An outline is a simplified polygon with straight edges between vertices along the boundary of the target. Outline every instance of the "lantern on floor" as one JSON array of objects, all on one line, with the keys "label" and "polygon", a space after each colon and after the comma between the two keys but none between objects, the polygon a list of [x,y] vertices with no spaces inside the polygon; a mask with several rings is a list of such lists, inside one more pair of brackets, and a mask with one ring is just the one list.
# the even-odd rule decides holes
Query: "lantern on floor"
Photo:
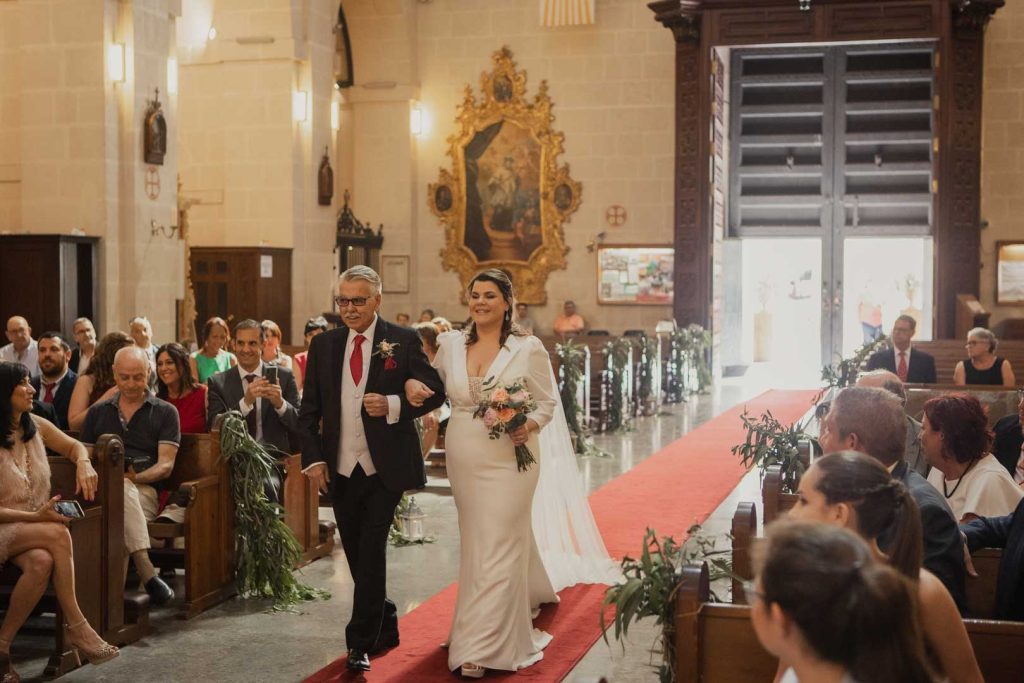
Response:
[{"label": "lantern on floor", "polygon": [[401,514],[403,533],[405,540],[412,542],[424,541],[424,520],[426,516],[416,503],[414,497],[411,497],[408,506]]}]

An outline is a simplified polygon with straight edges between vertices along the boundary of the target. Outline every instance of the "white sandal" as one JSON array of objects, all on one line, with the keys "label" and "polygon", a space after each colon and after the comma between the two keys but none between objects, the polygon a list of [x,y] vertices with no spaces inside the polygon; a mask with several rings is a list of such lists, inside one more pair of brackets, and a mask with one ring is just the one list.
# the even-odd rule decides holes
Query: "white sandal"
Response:
[{"label": "white sandal", "polygon": [[486,671],[485,667],[474,664],[463,664],[461,667],[461,675],[468,678],[480,679],[484,677]]}]

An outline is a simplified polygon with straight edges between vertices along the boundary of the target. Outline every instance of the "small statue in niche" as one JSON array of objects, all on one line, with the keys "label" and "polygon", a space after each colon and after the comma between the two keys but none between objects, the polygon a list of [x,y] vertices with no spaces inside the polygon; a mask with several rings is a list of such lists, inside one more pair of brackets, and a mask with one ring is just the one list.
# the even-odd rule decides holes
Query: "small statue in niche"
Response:
[{"label": "small statue in niche", "polygon": [[158,87],[155,91],[155,98],[149,102],[144,121],[144,159],[146,163],[157,165],[163,165],[167,146],[167,125],[161,109],[161,104],[159,100],[159,90]]},{"label": "small statue in niche", "polygon": [[325,150],[319,167],[318,176],[318,204],[328,206],[332,203],[334,178],[332,169],[329,160],[328,149],[325,145]]}]

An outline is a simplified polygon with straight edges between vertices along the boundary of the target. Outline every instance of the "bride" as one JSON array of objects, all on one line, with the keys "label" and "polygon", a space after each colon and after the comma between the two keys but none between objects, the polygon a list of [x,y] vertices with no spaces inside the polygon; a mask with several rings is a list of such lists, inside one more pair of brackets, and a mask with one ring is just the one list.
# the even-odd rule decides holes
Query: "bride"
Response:
[{"label": "bride", "polygon": [[[513,299],[512,284],[504,272],[492,269],[476,274],[469,286],[471,324],[467,332],[450,332],[439,336],[439,349],[433,363],[442,378],[453,409],[446,435],[446,464],[459,519],[461,553],[458,596],[449,639],[448,667],[472,678],[482,677],[486,669],[517,670],[539,661],[552,636],[533,628],[532,621],[542,602],[557,602],[556,591],[576,583],[613,583],[620,577],[600,538],[580,480],[547,351],[536,337],[525,335],[512,324]],[[489,439],[486,426],[472,414],[487,397],[486,383],[508,384],[522,377],[537,406],[522,427],[495,441]],[[514,445],[526,444],[538,461],[524,472],[517,469]],[[431,391],[412,379],[406,386],[408,400],[420,404]]]}]

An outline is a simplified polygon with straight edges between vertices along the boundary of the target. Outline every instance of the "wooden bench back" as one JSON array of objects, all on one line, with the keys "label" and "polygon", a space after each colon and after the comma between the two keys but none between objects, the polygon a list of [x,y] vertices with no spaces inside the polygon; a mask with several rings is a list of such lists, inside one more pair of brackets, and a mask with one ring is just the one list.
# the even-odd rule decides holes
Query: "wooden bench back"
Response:
[{"label": "wooden bench back", "polygon": [[920,422],[923,412],[923,405],[927,400],[953,392],[964,392],[975,396],[985,408],[988,416],[990,428],[997,421],[1007,415],[1016,414],[1018,401],[1015,389],[986,386],[959,386],[951,384],[906,384],[907,398],[906,413]]},{"label": "wooden bench back", "polygon": [[[913,348],[929,353],[935,358],[937,380],[937,384],[953,384],[953,373],[957,362],[964,360],[967,356],[965,347],[966,341],[966,336],[958,339],[946,339],[926,341],[913,341]],[[1017,374],[1024,366],[1024,341],[1018,340],[1006,340],[999,343],[996,354],[1008,360]]]},{"label": "wooden bench back", "polygon": [[781,470],[780,466],[770,466],[766,472],[762,484],[763,522],[767,525],[795,506],[798,498],[796,494],[783,492]]},{"label": "wooden bench back", "polygon": [[732,602],[736,604],[747,604],[748,601],[742,586],[743,581],[753,580],[751,549],[757,534],[757,513],[755,504],[751,502],[740,502],[733,517],[731,530],[732,538],[732,554],[733,568],[732,591]]},{"label": "wooden bench back", "polygon": [[986,548],[977,551],[972,554],[972,561],[978,577],[966,576],[966,591],[968,614],[972,617],[983,619],[991,619],[995,613],[996,603],[996,591],[999,568],[1002,557],[1002,549]]}]

